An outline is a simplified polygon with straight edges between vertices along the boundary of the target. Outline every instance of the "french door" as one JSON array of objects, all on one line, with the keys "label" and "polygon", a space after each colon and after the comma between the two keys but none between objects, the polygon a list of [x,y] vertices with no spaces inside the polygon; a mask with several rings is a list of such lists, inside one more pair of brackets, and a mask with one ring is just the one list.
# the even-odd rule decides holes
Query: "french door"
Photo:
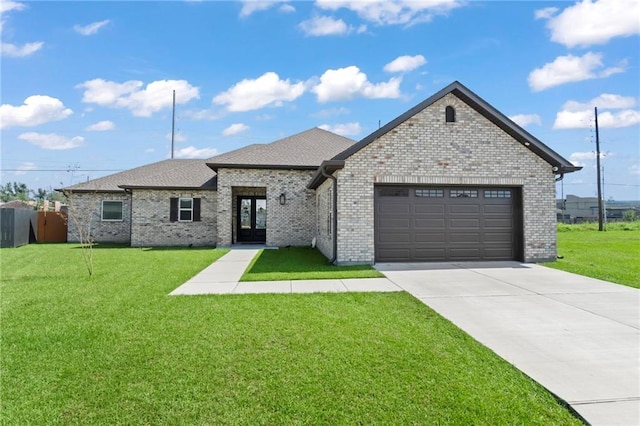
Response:
[{"label": "french door", "polygon": [[238,196],[237,201],[237,241],[248,243],[262,243],[266,242],[266,232],[267,210],[266,198],[258,196]]}]

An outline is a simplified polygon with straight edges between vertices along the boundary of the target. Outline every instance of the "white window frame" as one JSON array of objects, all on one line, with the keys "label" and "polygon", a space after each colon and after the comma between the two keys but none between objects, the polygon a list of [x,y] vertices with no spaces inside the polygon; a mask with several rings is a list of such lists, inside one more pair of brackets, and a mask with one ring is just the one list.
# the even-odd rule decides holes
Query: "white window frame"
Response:
[{"label": "white window frame", "polygon": [[[123,201],[119,200],[102,200],[101,203],[101,221],[106,222],[123,222],[124,218],[123,203]],[[119,203],[120,205],[120,219],[108,219],[104,217],[104,204],[105,202],[110,203]]]},{"label": "white window frame", "polygon": [[[194,199],[191,197],[180,197],[178,200],[178,222],[193,222],[194,211]],[[189,212],[190,214],[190,219],[188,220],[183,220],[182,218],[182,214],[183,210],[185,212]],[[189,200],[190,202],[190,208],[183,208],[182,205],[182,201],[185,200]]]}]

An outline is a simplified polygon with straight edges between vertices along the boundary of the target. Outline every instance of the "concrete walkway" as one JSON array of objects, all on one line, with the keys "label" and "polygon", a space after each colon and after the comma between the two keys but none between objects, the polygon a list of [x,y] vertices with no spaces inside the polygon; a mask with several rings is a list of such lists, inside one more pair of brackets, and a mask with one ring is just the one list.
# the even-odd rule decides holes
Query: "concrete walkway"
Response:
[{"label": "concrete walkway", "polygon": [[535,265],[512,262],[479,263],[415,264],[377,264],[377,268],[398,286],[410,293],[565,401],[593,425],[640,425],[640,290]]},{"label": "concrete walkway", "polygon": [[319,280],[302,280],[239,282],[239,279],[260,249],[243,249],[233,249],[182,285],[169,294],[172,295],[225,294],[289,293],[338,292],[383,292],[404,291],[386,278],[337,279]]}]

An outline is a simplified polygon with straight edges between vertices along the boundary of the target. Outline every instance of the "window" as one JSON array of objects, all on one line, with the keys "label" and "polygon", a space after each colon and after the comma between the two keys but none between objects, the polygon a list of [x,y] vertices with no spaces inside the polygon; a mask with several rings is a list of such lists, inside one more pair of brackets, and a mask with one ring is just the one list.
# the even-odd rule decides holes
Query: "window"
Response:
[{"label": "window", "polygon": [[456,122],[456,114],[455,109],[451,106],[447,106],[445,109],[445,115],[446,121],[447,123],[451,123]]},{"label": "window", "polygon": [[123,221],[123,201],[102,201],[101,221]]},{"label": "window", "polygon": [[484,193],[484,197],[487,198],[511,198],[511,191],[509,190],[485,190]]},{"label": "window", "polygon": [[183,197],[179,198],[170,198],[170,222],[196,222],[200,221],[200,212],[201,198],[192,198]]},{"label": "window", "polygon": [[477,198],[478,196],[478,191],[476,190],[450,190],[450,197],[453,198]]},{"label": "window", "polygon": [[191,222],[193,217],[193,198],[179,198],[179,221],[184,222]]},{"label": "window", "polygon": [[379,195],[383,197],[408,197],[409,195],[409,189],[407,188],[389,187],[380,187],[379,190]]},{"label": "window", "polygon": [[444,196],[444,190],[442,189],[416,189],[415,192],[415,197],[436,198],[443,198]]}]

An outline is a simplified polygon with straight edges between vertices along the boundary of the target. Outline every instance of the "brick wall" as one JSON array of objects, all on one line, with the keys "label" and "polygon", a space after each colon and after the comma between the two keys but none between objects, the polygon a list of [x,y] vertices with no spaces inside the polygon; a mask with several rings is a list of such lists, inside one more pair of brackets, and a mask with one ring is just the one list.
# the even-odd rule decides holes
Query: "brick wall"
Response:
[{"label": "brick wall", "polygon": [[316,242],[318,250],[322,252],[327,258],[332,258],[333,254],[333,232],[332,228],[333,200],[332,198],[333,184],[332,180],[328,179],[316,189]]},{"label": "brick wall", "polygon": [[[79,242],[78,226],[82,226],[83,228],[90,227],[92,240],[96,242],[130,243],[130,228],[131,198],[129,194],[122,192],[120,193],[74,193],[69,195],[68,207],[69,211],[67,231],[67,240],[70,242]],[[102,221],[101,216],[101,208],[103,199],[105,201],[123,201],[122,221]]]},{"label": "brick wall", "polygon": [[[266,244],[273,246],[296,246],[309,245],[315,233],[315,209],[316,203],[314,191],[305,188],[310,179],[314,171],[257,169],[218,169],[218,195],[217,214],[218,226],[217,242],[219,246],[228,246],[235,242],[234,233],[235,196],[240,194],[243,189],[250,188],[254,191],[263,189],[267,202],[267,229]],[[286,193],[286,204],[281,206],[278,199],[281,193]]]},{"label": "brick wall", "polygon": [[[524,211],[524,260],[530,262],[556,259],[555,177],[551,166],[452,94],[444,97],[347,159],[344,169],[338,172],[338,263],[373,263],[374,257],[374,184],[379,183],[518,186],[522,188]],[[445,108],[448,104],[456,108],[456,123],[445,123]]]},{"label": "brick wall", "polygon": [[[132,194],[133,204],[133,210],[131,232],[131,245],[135,247],[142,246],[212,246],[216,244],[217,238],[217,192],[210,190],[165,190],[135,189]],[[196,198],[201,198],[201,220],[197,222],[170,222],[170,201],[171,197]]]}]

